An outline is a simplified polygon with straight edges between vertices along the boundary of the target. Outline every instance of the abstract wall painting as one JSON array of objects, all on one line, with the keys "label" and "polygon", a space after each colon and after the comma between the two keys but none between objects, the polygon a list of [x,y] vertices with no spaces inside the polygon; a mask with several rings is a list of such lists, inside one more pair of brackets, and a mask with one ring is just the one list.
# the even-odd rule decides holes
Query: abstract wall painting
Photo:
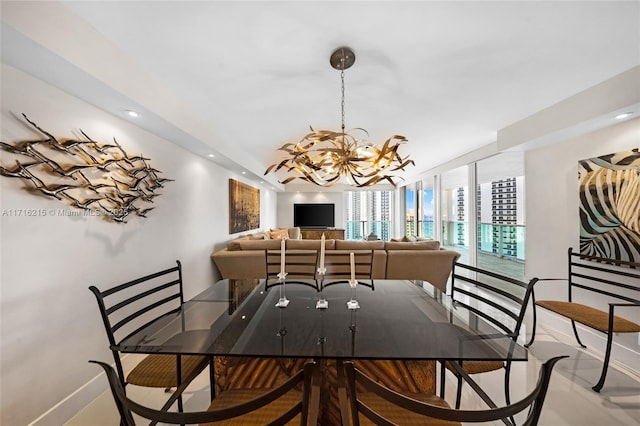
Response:
[{"label": "abstract wall painting", "polygon": [[253,229],[259,228],[260,224],[260,191],[256,188],[233,179],[229,179],[229,233],[232,234]]},{"label": "abstract wall painting", "polygon": [[579,161],[579,189],[580,253],[611,259],[633,262],[640,262],[640,148],[635,148],[631,150],[602,156]]}]

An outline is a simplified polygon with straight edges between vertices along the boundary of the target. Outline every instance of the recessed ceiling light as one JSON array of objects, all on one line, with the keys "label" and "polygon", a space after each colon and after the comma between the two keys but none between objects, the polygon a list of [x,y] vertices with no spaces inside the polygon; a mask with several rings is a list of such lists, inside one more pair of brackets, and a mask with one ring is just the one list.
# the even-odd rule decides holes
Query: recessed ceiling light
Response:
[{"label": "recessed ceiling light", "polygon": [[135,111],[131,110],[127,110],[126,113],[131,117],[135,118],[139,117],[139,114]]},{"label": "recessed ceiling light", "polygon": [[264,181],[260,181],[260,184],[264,184]]},{"label": "recessed ceiling light", "polygon": [[246,175],[246,171],[242,171],[242,173],[241,171],[242,175]]},{"label": "recessed ceiling light", "polygon": [[623,119],[628,117],[634,114],[632,113],[634,112],[626,112],[621,114],[620,114],[615,117],[615,119]]},{"label": "recessed ceiling light", "polygon": [[207,155],[211,158],[214,158],[216,156],[213,154],[209,154]]}]

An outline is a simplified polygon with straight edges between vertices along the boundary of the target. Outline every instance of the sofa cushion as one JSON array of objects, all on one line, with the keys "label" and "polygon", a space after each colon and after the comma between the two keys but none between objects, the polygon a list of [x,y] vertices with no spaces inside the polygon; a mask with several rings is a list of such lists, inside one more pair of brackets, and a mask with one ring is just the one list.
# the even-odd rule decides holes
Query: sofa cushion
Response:
[{"label": "sofa cushion", "polygon": [[246,240],[244,239],[239,241],[240,249],[244,251],[245,250],[279,250],[281,247],[281,239],[257,240]]},{"label": "sofa cushion", "polygon": [[250,237],[246,235],[237,238],[227,243],[227,249],[230,251],[236,251],[241,250],[240,244],[240,241],[244,240],[248,240],[251,238]]},{"label": "sofa cushion", "polygon": [[[289,239],[286,243],[286,250],[320,250],[320,246],[321,240],[301,240]],[[325,239],[325,250],[335,250],[335,240],[331,239]]]},{"label": "sofa cushion", "polygon": [[278,229],[274,230],[269,231],[269,238],[272,239],[289,239],[289,234],[287,229]]},{"label": "sofa cushion", "polygon": [[364,241],[342,240],[335,240],[335,249],[338,250],[384,250],[385,246],[385,241]]},{"label": "sofa cushion", "polygon": [[384,247],[387,251],[392,250],[438,250],[440,247],[440,242],[436,240],[424,240],[426,241],[404,242],[386,242]]},{"label": "sofa cushion", "polygon": [[249,239],[254,240],[262,240],[269,239],[269,237],[268,233],[264,232],[257,232],[259,233],[250,234],[248,237]]}]

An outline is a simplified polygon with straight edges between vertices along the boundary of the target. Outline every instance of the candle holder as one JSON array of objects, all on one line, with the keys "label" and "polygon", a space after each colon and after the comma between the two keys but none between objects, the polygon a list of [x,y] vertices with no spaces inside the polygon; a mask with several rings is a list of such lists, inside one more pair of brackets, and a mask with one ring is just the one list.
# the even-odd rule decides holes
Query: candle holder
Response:
[{"label": "candle holder", "polygon": [[358,301],[356,299],[356,294],[357,280],[353,279],[349,280],[349,282],[351,289],[351,299],[347,302],[347,306],[349,310],[355,310],[360,308]]},{"label": "candle holder", "polygon": [[281,308],[286,308],[288,305],[290,301],[286,298],[285,285],[285,279],[287,275],[287,273],[285,272],[281,272],[277,275],[278,279],[279,284],[280,282],[279,289],[279,299],[275,306]]},{"label": "candle holder", "polygon": [[322,267],[321,267],[317,270],[320,282],[320,295],[319,299],[316,304],[316,309],[327,309],[328,307],[328,302],[324,297],[323,293],[324,281],[324,277],[326,272],[326,268]]}]

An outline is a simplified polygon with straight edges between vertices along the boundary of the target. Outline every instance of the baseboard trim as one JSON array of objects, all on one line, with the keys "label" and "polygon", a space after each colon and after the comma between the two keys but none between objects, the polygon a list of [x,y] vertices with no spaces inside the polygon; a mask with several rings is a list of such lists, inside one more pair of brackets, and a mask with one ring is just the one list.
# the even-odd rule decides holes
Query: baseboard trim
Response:
[{"label": "baseboard trim", "polygon": [[[70,420],[88,405],[109,389],[107,380],[104,372],[100,372],[94,377],[82,386],[52,407],[29,424],[27,426],[40,426],[63,425]],[[144,355],[128,354],[121,358],[124,370],[129,371],[137,364]],[[115,363],[110,364],[115,368]]]},{"label": "baseboard trim", "polygon": [[72,418],[80,411],[97,398],[107,389],[107,382],[104,373],[100,373],[71,394],[55,405],[39,417],[29,424],[29,426],[36,426],[63,425]]}]

